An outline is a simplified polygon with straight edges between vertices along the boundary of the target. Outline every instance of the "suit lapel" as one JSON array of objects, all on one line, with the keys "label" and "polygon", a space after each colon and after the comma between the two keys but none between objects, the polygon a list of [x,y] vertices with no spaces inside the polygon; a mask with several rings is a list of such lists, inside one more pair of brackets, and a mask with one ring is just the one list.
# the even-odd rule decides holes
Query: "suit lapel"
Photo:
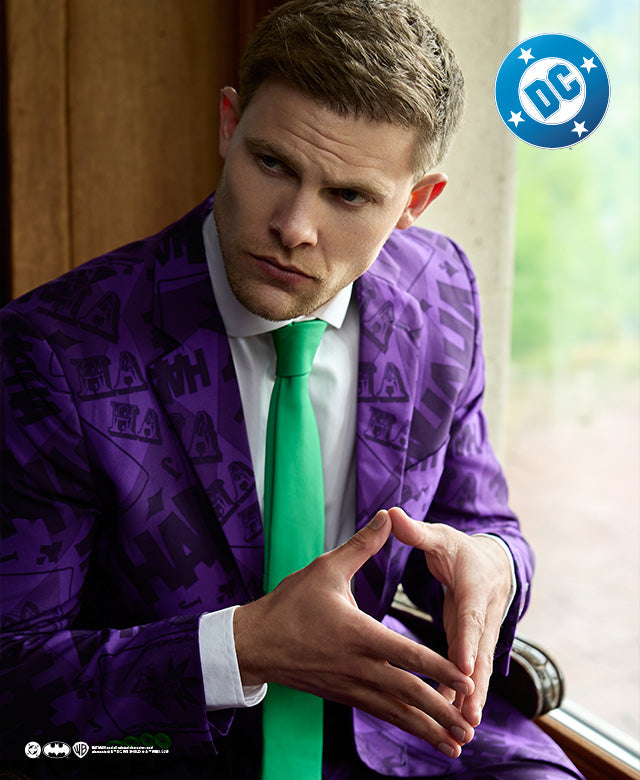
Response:
[{"label": "suit lapel", "polygon": [[[403,482],[411,422],[416,400],[419,359],[423,337],[421,313],[417,301],[394,284],[370,272],[357,280],[356,291],[360,314],[360,347],[356,455],[357,470],[356,527],[361,529],[380,508],[388,508],[401,503]],[[373,613],[392,599],[398,580],[394,573],[406,559],[407,549],[391,538],[380,552],[361,569],[354,581],[355,594],[361,608]],[[382,256],[376,262],[375,269],[386,262]]]},{"label": "suit lapel", "polygon": [[204,489],[212,506],[212,522],[219,522],[230,546],[249,597],[256,598],[262,593],[263,549],[263,531],[239,389],[228,340],[212,291],[201,234],[204,215],[174,237],[168,235],[156,267],[153,321],[156,345],[160,346],[160,353],[147,367],[149,377],[172,424],[173,430]]}]

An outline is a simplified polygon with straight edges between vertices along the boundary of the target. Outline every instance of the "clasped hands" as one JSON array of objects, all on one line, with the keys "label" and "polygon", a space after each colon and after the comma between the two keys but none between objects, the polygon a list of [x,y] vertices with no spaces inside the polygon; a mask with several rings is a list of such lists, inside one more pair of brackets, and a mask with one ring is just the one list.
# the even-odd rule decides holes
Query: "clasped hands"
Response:
[{"label": "clasped hands", "polygon": [[[344,544],[284,579],[271,593],[234,611],[234,635],[240,673],[244,686],[275,682],[358,708],[427,741],[449,757],[459,757],[462,746],[473,738],[486,698],[496,644],[511,585],[510,565],[504,550],[490,538],[465,534],[445,525],[415,522],[399,508],[379,511],[372,521]],[[449,659],[391,630],[358,609],[350,589],[350,581],[363,564],[380,550],[392,531],[398,540],[424,551],[429,570],[446,588],[443,617],[449,648]],[[439,683],[438,691],[414,674],[421,674]]]}]

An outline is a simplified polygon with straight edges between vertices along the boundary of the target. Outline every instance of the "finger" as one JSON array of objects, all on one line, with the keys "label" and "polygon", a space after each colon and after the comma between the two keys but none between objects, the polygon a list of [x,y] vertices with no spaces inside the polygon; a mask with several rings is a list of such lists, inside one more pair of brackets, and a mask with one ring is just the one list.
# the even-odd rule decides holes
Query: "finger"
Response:
[{"label": "finger", "polygon": [[409,706],[422,711],[439,723],[450,732],[455,734],[459,742],[465,743],[473,739],[473,730],[460,711],[457,710],[430,685],[415,675],[411,673],[386,664],[375,662],[371,665],[372,675],[367,668],[363,671],[366,679],[370,678],[372,687],[381,692],[387,694]]},{"label": "finger", "polygon": [[458,696],[460,696],[463,694],[459,694],[450,687],[443,684],[438,685],[438,692],[445,700],[451,704],[453,704]]},{"label": "finger", "polygon": [[478,655],[472,677],[475,683],[475,688],[473,694],[465,700],[462,711],[472,724],[476,726],[480,723],[484,706],[486,701],[493,665],[494,654],[499,632],[500,624],[497,620],[490,620],[488,628],[483,635],[478,648]]},{"label": "finger", "polygon": [[335,562],[346,576],[350,580],[366,561],[380,550],[390,535],[391,527],[389,515],[386,510],[380,510],[367,525],[355,534],[346,542],[325,556]]},{"label": "finger", "polygon": [[456,589],[448,589],[445,595],[443,610],[443,617],[448,646],[448,657],[464,674],[471,675],[474,671],[479,650],[480,641],[485,631],[487,606],[486,596],[484,592],[473,580],[469,581],[469,573],[465,572],[459,579]]},{"label": "finger", "polygon": [[461,742],[443,726],[437,723],[423,712],[390,697],[382,695],[375,691],[370,691],[363,694],[358,708],[429,743],[451,758],[457,758],[461,752]]},{"label": "finger", "polygon": [[481,722],[483,709],[485,704],[491,675],[493,666],[492,655],[483,653],[478,659],[474,676],[476,687],[473,695],[465,698],[461,710],[466,719],[475,727]]},{"label": "finger", "polygon": [[486,622],[485,607],[478,603],[468,602],[457,609],[457,627],[449,642],[449,658],[465,673],[471,675],[476,667],[476,659],[478,658],[480,645],[485,632]]},{"label": "finger", "polygon": [[[399,695],[373,687],[360,686],[354,693],[347,691],[336,699],[344,703],[362,710],[428,742],[450,757],[460,756],[460,746],[473,739],[474,730],[459,711],[446,702],[432,689],[427,686],[434,701],[425,707],[422,702],[422,694],[413,692],[410,684],[401,681],[396,688],[385,680],[387,688],[395,689]],[[417,683],[421,683],[419,679],[409,675]],[[413,706],[412,701],[416,702],[420,706]]]},{"label": "finger", "polygon": [[388,628],[369,616],[363,616],[367,620],[358,628],[359,648],[361,655],[381,659],[400,669],[423,675],[464,695],[470,695],[476,687],[472,678],[464,673],[453,663],[436,652]]}]

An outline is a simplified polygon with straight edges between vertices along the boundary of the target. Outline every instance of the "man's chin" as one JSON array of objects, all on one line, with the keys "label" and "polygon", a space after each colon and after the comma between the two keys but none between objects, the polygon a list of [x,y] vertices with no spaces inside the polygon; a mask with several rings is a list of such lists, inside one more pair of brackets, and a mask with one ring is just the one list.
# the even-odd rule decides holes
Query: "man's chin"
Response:
[{"label": "man's chin", "polygon": [[232,284],[232,290],[240,303],[253,314],[270,321],[286,321],[310,314],[319,308],[323,302],[317,298],[310,299],[298,297],[279,289],[270,288],[265,291],[248,291],[244,289],[235,289]]}]

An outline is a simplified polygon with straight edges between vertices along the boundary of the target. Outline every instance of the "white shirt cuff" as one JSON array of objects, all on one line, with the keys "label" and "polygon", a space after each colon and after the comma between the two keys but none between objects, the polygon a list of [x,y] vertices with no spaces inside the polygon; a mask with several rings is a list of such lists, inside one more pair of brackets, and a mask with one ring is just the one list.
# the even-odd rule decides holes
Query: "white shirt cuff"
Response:
[{"label": "white shirt cuff", "polygon": [[203,614],[200,619],[198,637],[206,706],[207,710],[214,710],[238,707],[250,707],[260,703],[266,695],[268,685],[254,686],[243,686],[241,680],[237,659],[233,631],[233,617],[236,605],[219,611]]}]

